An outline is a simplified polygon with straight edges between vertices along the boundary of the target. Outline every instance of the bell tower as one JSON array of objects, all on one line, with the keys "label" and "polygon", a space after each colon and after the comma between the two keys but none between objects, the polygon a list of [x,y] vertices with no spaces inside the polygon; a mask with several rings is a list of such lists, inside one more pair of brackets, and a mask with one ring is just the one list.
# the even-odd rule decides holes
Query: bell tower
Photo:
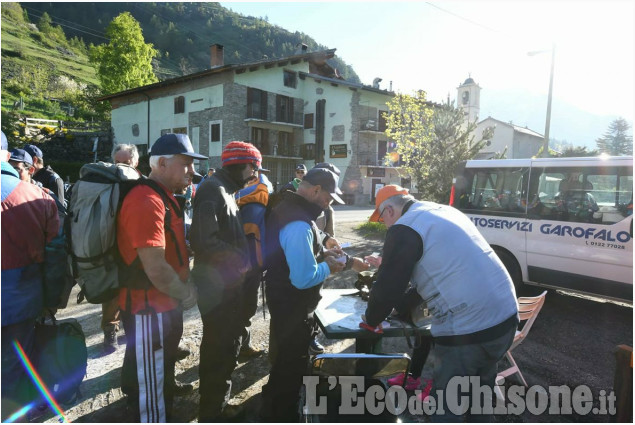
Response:
[{"label": "bell tower", "polygon": [[457,107],[463,110],[467,122],[474,122],[478,123],[480,108],[480,86],[469,76],[465,81],[465,82],[457,87]]}]

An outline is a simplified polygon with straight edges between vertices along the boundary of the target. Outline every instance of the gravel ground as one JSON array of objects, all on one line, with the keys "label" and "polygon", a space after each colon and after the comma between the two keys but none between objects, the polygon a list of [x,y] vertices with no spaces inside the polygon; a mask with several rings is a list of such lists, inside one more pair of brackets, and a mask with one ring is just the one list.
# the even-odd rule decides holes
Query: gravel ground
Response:
[{"label": "gravel ground", "polygon": [[[632,345],[633,327],[633,311],[631,306],[591,299],[550,291],[542,310],[525,342],[514,351],[514,356],[530,386],[587,385],[596,397],[602,389],[608,392],[612,389],[615,370],[615,347],[620,344]],[[80,322],[86,336],[89,357],[87,374],[81,388],[81,395],[75,404],[63,407],[69,422],[130,422],[120,387],[120,370],[125,349],[125,339],[122,331],[119,335],[120,348],[109,356],[102,353],[103,335],[100,328],[100,306],[83,303],[76,306],[74,299],[76,288],[67,308],[58,312],[58,318],[76,317]],[[233,375],[232,404],[242,406],[244,414],[240,419],[244,422],[257,422],[261,387],[267,380],[269,365],[266,355],[245,363],[239,364]],[[181,381],[193,384],[198,389],[199,347],[202,335],[202,328],[197,307],[185,312],[184,334],[181,343],[189,348],[193,354],[177,363],[176,377]],[[610,418],[606,415],[595,414],[581,415],[550,415],[546,413],[536,415],[526,412],[519,415],[496,415],[497,422],[608,422]],[[354,229],[356,222],[338,223],[338,238],[341,243],[350,242],[353,246],[346,251],[354,255],[365,255],[381,249],[382,241],[362,238]],[[175,416],[179,422],[196,422],[199,394],[195,392],[175,400]],[[261,304],[252,324],[252,341],[255,346],[267,349],[269,316],[264,320]],[[348,271],[328,278],[325,288],[352,288],[357,276],[354,272]],[[320,339],[328,352],[354,352],[354,340],[327,340],[321,334]],[[410,352],[403,338],[391,338],[384,341],[384,352]],[[430,378],[435,357],[431,353],[422,376]],[[37,420],[41,422],[57,422],[58,418],[46,410]],[[429,418],[421,416],[407,416],[402,419],[408,422],[427,422]]]}]

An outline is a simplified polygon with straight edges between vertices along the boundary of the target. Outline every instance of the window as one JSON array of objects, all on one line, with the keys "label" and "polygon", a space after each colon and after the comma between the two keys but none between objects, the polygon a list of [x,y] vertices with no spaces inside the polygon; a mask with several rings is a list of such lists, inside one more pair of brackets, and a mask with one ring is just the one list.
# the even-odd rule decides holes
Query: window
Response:
[{"label": "window", "polygon": [[278,95],[276,98],[276,121],[289,123],[293,123],[293,99],[289,97],[285,96]]},{"label": "window", "polygon": [[210,123],[210,142],[221,142],[222,138],[222,125],[220,121],[213,121],[211,122]]},{"label": "window", "polygon": [[247,118],[254,118],[266,120],[267,118],[267,92],[257,89],[252,88],[248,88],[247,95],[248,93],[248,97],[247,101],[248,105]]},{"label": "window", "polygon": [[293,138],[293,134],[281,131],[278,131],[278,142],[277,155],[282,156],[296,156],[294,149]]},{"label": "window", "polygon": [[163,135],[171,133],[171,129],[162,129],[160,132],[161,136],[163,136]]},{"label": "window", "polygon": [[315,158],[315,143],[308,143],[300,145],[300,154],[303,159],[308,160],[314,160]]},{"label": "window", "polygon": [[564,168],[534,168],[531,179],[533,183],[530,190],[531,208],[529,212],[541,218],[553,219],[561,221],[609,224],[617,223],[632,212],[628,206],[632,204],[632,169],[625,167]]},{"label": "window", "polygon": [[179,96],[175,98],[174,99],[174,114],[178,114],[186,112],[185,111],[185,100],[184,96]]},{"label": "window", "polygon": [[283,73],[283,78],[284,86],[294,88],[296,88],[297,84],[297,74],[296,72],[284,70]]},{"label": "window", "polygon": [[251,143],[258,148],[262,155],[272,155],[268,138],[268,131],[269,130],[255,127],[251,127]]},{"label": "window", "polygon": [[387,141],[378,141],[378,150],[377,161],[377,165],[384,165],[384,160],[388,151],[387,150]]},{"label": "window", "polygon": [[387,131],[386,130],[386,125],[388,113],[387,111],[379,111],[378,131],[383,132]]},{"label": "window", "polygon": [[527,184],[528,168],[493,168],[491,169],[482,169],[474,170],[475,173],[471,185],[467,187],[467,192],[461,195],[458,201],[458,209],[470,209],[481,210],[483,214],[489,211],[516,213],[525,213],[524,188]]},{"label": "window", "polygon": [[310,129],[314,127],[314,114],[312,113],[308,114],[305,114],[304,117],[304,129]]},{"label": "window", "polygon": [[185,127],[179,127],[181,128],[176,128],[172,129],[172,132],[175,134],[188,134],[187,132],[187,128]]}]

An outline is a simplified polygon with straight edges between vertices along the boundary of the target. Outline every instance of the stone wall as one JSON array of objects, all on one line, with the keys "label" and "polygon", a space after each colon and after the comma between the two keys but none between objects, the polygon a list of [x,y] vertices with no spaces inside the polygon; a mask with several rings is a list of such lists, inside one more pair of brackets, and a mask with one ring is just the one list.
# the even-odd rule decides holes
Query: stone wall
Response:
[{"label": "stone wall", "polygon": [[42,150],[44,156],[45,164],[50,161],[80,162],[87,163],[93,162],[95,157],[93,150],[94,143],[93,138],[98,136],[97,160],[106,161],[111,161],[110,156],[113,147],[112,132],[97,132],[93,133],[74,134],[70,133],[65,135],[61,134],[56,134],[36,145]]}]

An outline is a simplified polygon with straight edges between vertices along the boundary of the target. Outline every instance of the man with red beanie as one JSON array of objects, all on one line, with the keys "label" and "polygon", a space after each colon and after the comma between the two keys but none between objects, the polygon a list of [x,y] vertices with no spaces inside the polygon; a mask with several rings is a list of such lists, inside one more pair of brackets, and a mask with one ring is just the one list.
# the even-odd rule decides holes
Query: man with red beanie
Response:
[{"label": "man with red beanie", "polygon": [[199,290],[198,304],[203,324],[203,335],[200,350],[200,388],[199,422],[214,422],[235,419],[227,407],[231,389],[231,374],[236,366],[244,328],[243,299],[245,275],[251,266],[248,247],[234,194],[256,179],[261,168],[262,156],[256,147],[247,142],[233,141],[226,145],[222,153],[222,168],[201,183],[193,202],[193,213],[190,237],[191,246],[194,252],[194,263],[192,277]]}]

